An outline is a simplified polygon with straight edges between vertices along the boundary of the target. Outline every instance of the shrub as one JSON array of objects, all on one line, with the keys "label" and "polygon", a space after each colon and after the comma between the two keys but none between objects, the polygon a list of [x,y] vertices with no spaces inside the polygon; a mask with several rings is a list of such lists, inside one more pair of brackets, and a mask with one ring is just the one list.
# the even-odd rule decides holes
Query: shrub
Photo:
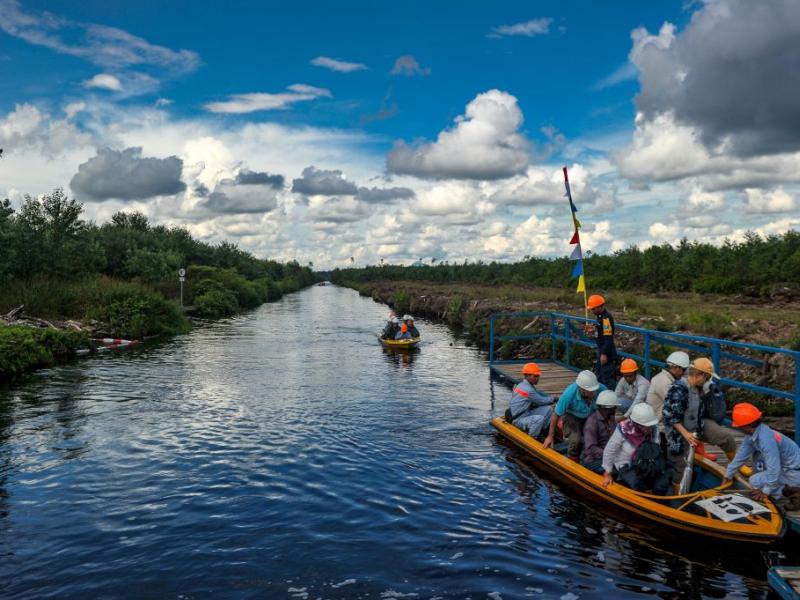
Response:
[{"label": "shrub", "polygon": [[391,304],[397,314],[406,313],[410,311],[410,295],[405,289],[400,289],[394,295]]},{"label": "shrub", "polygon": [[0,327],[0,377],[9,378],[25,371],[40,367],[50,366],[58,360],[74,356],[75,349],[89,346],[88,335],[84,332],[49,329],[37,329],[26,327],[12,327]]},{"label": "shrub", "polygon": [[239,304],[235,295],[228,290],[212,289],[195,298],[194,303],[196,310],[196,314],[203,317],[214,318],[233,315],[240,310]]}]

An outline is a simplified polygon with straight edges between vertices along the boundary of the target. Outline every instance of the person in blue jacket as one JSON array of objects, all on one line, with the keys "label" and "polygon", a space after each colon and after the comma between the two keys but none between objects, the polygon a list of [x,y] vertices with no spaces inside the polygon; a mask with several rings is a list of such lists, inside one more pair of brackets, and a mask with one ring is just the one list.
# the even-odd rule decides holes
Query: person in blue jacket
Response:
[{"label": "person in blue jacket", "polygon": [[596,410],[596,400],[599,393],[606,390],[606,386],[598,382],[596,375],[590,371],[586,370],[579,373],[574,383],[567,387],[558,400],[551,418],[548,435],[543,443],[544,448],[552,447],[556,427],[559,417],[563,418],[563,430],[564,436],[568,442],[568,457],[575,462],[580,462],[580,456],[582,448],[582,435],[583,427],[590,414]]},{"label": "person in blue jacket", "polygon": [[800,510],[800,448],[793,440],[772,429],[762,422],[762,412],[751,403],[740,403],[733,407],[732,418],[732,426],[743,432],[745,436],[735,456],[726,469],[725,479],[730,481],[748,459],[752,459],[754,470],[749,482],[755,491],[753,495],[756,500],[763,500],[769,496],[776,500],[784,500],[787,510]]}]

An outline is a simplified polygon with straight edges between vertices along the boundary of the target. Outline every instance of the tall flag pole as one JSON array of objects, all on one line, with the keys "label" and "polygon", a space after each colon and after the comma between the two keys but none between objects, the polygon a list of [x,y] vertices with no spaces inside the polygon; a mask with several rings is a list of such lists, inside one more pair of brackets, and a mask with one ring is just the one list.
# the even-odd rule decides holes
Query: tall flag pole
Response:
[{"label": "tall flag pole", "polygon": [[578,278],[576,293],[583,293],[584,299],[585,316],[588,320],[588,305],[586,287],[586,280],[583,257],[579,233],[581,226],[576,214],[578,210],[573,201],[569,183],[567,167],[564,165],[563,170],[567,199],[568,197],[574,228],[574,232],[569,244],[575,246],[569,258],[575,265],[571,275],[571,279]]}]

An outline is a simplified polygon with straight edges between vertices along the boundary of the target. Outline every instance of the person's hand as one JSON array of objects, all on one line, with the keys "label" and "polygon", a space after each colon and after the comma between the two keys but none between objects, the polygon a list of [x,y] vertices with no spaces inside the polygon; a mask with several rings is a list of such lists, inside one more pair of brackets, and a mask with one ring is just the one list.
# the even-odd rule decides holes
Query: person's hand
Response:
[{"label": "person's hand", "polygon": [[754,500],[759,501],[766,501],[768,498],[767,494],[766,494],[760,490],[755,489],[757,490],[753,490],[751,494]]},{"label": "person's hand", "polygon": [[551,447],[553,443],[553,436],[550,434],[548,434],[543,443],[543,448],[546,449]]},{"label": "person's hand", "polygon": [[605,472],[603,478],[602,487],[607,488],[613,481],[613,477],[612,479],[611,473]]},{"label": "person's hand", "polygon": [[603,354],[601,354],[600,357],[600,364],[602,365],[606,365],[608,361],[608,359],[607,355]]},{"label": "person's hand", "polygon": [[699,443],[699,440],[695,433],[687,433],[684,437],[689,444],[692,448],[696,448]]}]

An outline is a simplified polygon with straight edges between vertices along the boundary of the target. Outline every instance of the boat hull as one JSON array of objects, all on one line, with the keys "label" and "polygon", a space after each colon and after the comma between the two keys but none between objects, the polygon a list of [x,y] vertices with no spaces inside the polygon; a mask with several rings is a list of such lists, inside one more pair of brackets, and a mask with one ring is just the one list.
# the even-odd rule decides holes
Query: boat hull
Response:
[{"label": "boat hull", "polygon": [[770,500],[760,503],[770,511],[760,515],[752,515],[736,521],[726,522],[703,509],[698,509],[695,503],[738,492],[745,491],[746,482],[740,478],[733,482],[722,484],[724,473],[719,466],[699,455],[695,455],[695,462],[698,468],[715,477],[720,484],[713,488],[677,496],[659,496],[638,492],[614,482],[606,488],[602,487],[603,476],[592,472],[552,449],[544,449],[541,443],[501,418],[495,418],[492,423],[502,436],[534,458],[541,465],[578,490],[589,493],[592,498],[614,505],[629,514],[640,517],[651,523],[710,538],[758,543],[769,543],[777,540],[784,534],[786,526],[781,514]]},{"label": "boat hull", "polygon": [[379,338],[380,343],[386,348],[397,350],[410,350],[418,347],[420,341],[420,337],[403,340],[388,340]]}]

